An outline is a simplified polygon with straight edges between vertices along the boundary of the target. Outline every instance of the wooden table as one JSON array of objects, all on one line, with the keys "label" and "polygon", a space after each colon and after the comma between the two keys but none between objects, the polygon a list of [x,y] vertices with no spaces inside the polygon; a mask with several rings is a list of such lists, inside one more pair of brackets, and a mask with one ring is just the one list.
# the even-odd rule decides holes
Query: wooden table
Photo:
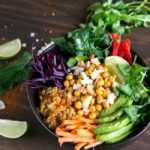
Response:
[{"label": "wooden table", "polygon": [[[49,41],[51,37],[60,35],[65,34],[69,31],[73,30],[77,27],[79,23],[83,21],[86,14],[86,7],[90,4],[97,0],[55,0],[51,1],[43,0],[0,0],[0,43],[13,39],[18,37],[21,38],[24,45],[27,44],[27,47],[23,48],[21,53],[14,58],[8,61],[0,62],[0,67],[4,66],[12,60],[17,58],[25,51],[31,51],[31,44],[36,41],[37,45],[41,45],[45,42]],[[0,99],[4,99],[7,109],[0,111],[0,118],[6,118],[20,120],[24,120],[29,122],[29,129],[27,133],[22,137],[16,140],[12,140],[0,137],[0,150],[60,150],[70,150],[74,147],[70,144],[65,144],[61,149],[59,146],[56,138],[49,134],[41,125],[37,120],[33,114],[29,105],[26,92],[26,87],[24,84],[20,84],[12,90],[4,95],[0,95]],[[135,28],[131,34],[125,35],[131,38],[132,42],[132,48],[136,50],[145,61],[150,68],[150,28]],[[150,150],[150,127],[143,135],[132,144],[122,149],[125,150]],[[35,37],[30,37],[34,35],[35,33]]]}]

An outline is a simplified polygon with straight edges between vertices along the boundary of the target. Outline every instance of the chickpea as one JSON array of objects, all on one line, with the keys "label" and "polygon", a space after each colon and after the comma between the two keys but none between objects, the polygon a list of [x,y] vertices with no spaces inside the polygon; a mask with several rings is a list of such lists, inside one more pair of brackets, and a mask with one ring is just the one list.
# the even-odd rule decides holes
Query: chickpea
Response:
[{"label": "chickpea", "polygon": [[106,72],[105,72],[101,74],[104,79],[108,77],[110,75]]},{"label": "chickpea", "polygon": [[94,58],[94,55],[92,54],[90,54],[89,57],[90,60]]},{"label": "chickpea", "polygon": [[64,88],[65,86],[66,88],[70,86],[68,85],[70,85],[68,80],[65,80],[63,84],[64,84]]},{"label": "chickpea", "polygon": [[92,104],[89,108],[90,112],[95,112],[96,110],[95,106],[93,105]]},{"label": "chickpea", "polygon": [[66,77],[67,80],[72,80],[73,79],[73,75],[72,74],[68,74]]},{"label": "chickpea", "polygon": [[93,69],[96,68],[95,64],[92,63],[91,66]]},{"label": "chickpea", "polygon": [[95,67],[99,70],[102,70],[103,68],[103,66],[102,65],[98,65]]},{"label": "chickpea", "polygon": [[104,80],[103,79],[99,79],[96,84],[98,88],[99,87],[100,87],[104,85]]},{"label": "chickpea", "polygon": [[111,76],[116,80],[116,75]]},{"label": "chickpea", "polygon": [[108,69],[105,65],[103,68],[105,72],[108,72]]},{"label": "chickpea", "polygon": [[96,106],[96,110],[99,111],[103,110],[102,109],[102,105],[98,104]]},{"label": "chickpea", "polygon": [[106,82],[105,80],[104,86],[105,88],[109,88],[111,86],[111,82],[107,80]]},{"label": "chickpea", "polygon": [[80,100],[83,101],[85,101],[83,100],[87,97],[83,96],[82,96]]},{"label": "chickpea", "polygon": [[77,113],[78,116],[83,116],[84,114],[83,110],[78,110]]},{"label": "chickpea", "polygon": [[95,100],[94,96],[91,100],[90,104],[93,105],[95,104]]},{"label": "chickpea", "polygon": [[106,92],[105,90],[102,95],[104,97],[102,98],[107,98],[108,94],[107,90]]},{"label": "chickpea", "polygon": [[97,98],[96,102],[97,100],[97,104],[102,104],[104,99],[103,98],[101,95],[98,95]]},{"label": "chickpea", "polygon": [[85,72],[88,77],[90,75],[87,69]]},{"label": "chickpea", "polygon": [[83,79],[82,75],[80,74],[76,77],[78,77],[78,79]]},{"label": "chickpea", "polygon": [[116,79],[112,76],[111,77],[110,75],[109,80],[112,84],[115,80]]},{"label": "chickpea", "polygon": [[104,92],[100,89],[96,89],[96,94],[98,95],[102,95],[103,93]]},{"label": "chickpea", "polygon": [[74,79],[70,80],[69,84],[70,82],[70,85],[72,85],[76,82],[73,80]]},{"label": "chickpea", "polygon": [[104,101],[103,104],[102,104],[105,109],[109,108],[109,102],[108,101]]},{"label": "chickpea", "polygon": [[83,60],[82,61],[81,59],[79,63],[81,67],[85,67],[85,64]]},{"label": "chickpea", "polygon": [[89,116],[90,119],[95,119],[96,117],[96,113],[90,113]]},{"label": "chickpea", "polygon": [[94,112],[96,113],[96,117],[99,117],[99,112],[98,111]]},{"label": "chickpea", "polygon": [[79,84],[81,84],[81,79],[78,79],[77,82]]},{"label": "chickpea", "polygon": [[81,101],[77,101],[76,103],[75,101],[75,108],[77,109],[81,109],[82,108],[82,104]]},{"label": "chickpea", "polygon": [[87,70],[89,75],[94,71],[89,67]]},{"label": "chickpea", "polygon": [[69,92],[73,92],[73,88],[72,87],[68,87],[68,89],[67,89]]},{"label": "chickpea", "polygon": [[85,87],[82,91],[82,94],[85,95],[87,94],[87,89]]},{"label": "chickpea", "polygon": [[74,96],[78,96],[76,97],[80,96],[80,91],[79,90],[75,90],[74,92]]}]

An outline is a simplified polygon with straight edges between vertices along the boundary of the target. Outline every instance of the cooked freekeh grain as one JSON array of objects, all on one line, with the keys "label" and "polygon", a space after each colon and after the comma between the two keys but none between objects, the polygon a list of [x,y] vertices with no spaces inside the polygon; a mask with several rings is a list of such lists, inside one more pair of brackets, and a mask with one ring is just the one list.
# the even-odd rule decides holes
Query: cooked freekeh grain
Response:
[{"label": "cooked freekeh grain", "polygon": [[61,90],[56,87],[49,87],[51,88],[44,89],[41,91],[40,96],[40,112],[44,118],[44,122],[47,124],[49,128],[55,128],[63,122],[64,120],[69,119],[75,116],[76,115],[75,111],[73,107],[71,107],[72,103],[74,100],[75,99],[71,99],[66,92]]}]

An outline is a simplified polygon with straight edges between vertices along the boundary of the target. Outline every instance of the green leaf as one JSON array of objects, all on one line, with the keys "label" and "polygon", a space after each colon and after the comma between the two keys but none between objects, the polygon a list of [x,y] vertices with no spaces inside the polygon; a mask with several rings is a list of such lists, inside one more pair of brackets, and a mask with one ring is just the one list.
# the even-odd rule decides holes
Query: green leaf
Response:
[{"label": "green leaf", "polygon": [[4,68],[1,68],[0,71],[0,94],[1,94],[7,91],[8,90],[9,90],[18,83],[22,82],[28,79],[29,69],[30,71],[31,65],[25,65],[25,62],[31,59],[31,57],[29,53],[25,52],[24,52],[23,56],[17,60],[11,63]]},{"label": "green leaf", "polygon": [[88,57],[86,56],[78,56],[74,57],[69,58],[68,62],[67,60],[67,64],[70,68],[71,67],[75,66],[78,62],[78,61],[83,60],[84,60],[84,61],[88,59]]},{"label": "green leaf", "polygon": [[124,109],[125,113],[129,116],[132,122],[132,123],[136,124],[140,116],[138,113],[138,109],[134,106],[132,105],[128,107],[125,107]]},{"label": "green leaf", "polygon": [[72,47],[71,49],[67,42],[65,38],[63,37],[55,37],[57,38],[52,38],[52,41],[59,47],[62,52],[67,52],[72,54],[76,54],[75,53],[73,49]]}]

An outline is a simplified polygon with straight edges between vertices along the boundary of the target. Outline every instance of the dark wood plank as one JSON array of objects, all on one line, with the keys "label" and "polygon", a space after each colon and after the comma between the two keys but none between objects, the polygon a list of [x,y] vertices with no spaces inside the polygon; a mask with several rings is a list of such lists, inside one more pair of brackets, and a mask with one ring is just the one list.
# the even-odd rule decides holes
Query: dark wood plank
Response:
[{"label": "dark wood plank", "polygon": [[[23,42],[27,43],[27,47],[21,51],[30,51],[32,42],[36,39],[40,40],[39,44],[41,45],[45,42],[49,42],[50,38],[54,36],[63,35],[72,30],[76,28],[80,22],[83,22],[86,14],[86,6],[98,0],[76,0],[78,1],[70,0],[31,0],[0,0],[0,43],[19,37]],[[0,99],[3,99],[5,101],[7,108],[0,112],[0,118],[7,118],[11,119],[24,120],[28,121],[30,126],[27,134],[19,139],[15,140],[6,139],[0,136],[0,150],[30,150],[34,149],[39,150],[68,150],[73,149],[73,144],[65,144],[61,149],[59,146],[56,138],[49,134],[39,123],[33,114],[30,107],[28,103],[26,91],[26,85],[20,84],[12,90],[4,95],[0,96]],[[150,43],[150,29],[141,28],[137,28],[129,35],[124,35],[131,38],[132,42],[132,48],[136,50],[150,67],[150,53],[149,49]],[[122,150],[150,150],[150,128],[133,143]],[[36,37],[32,38],[28,35],[32,32],[36,33]],[[0,62],[0,66],[4,66],[7,62]],[[10,61],[19,57],[21,53],[12,59]],[[49,33],[44,31],[49,28]]]}]

